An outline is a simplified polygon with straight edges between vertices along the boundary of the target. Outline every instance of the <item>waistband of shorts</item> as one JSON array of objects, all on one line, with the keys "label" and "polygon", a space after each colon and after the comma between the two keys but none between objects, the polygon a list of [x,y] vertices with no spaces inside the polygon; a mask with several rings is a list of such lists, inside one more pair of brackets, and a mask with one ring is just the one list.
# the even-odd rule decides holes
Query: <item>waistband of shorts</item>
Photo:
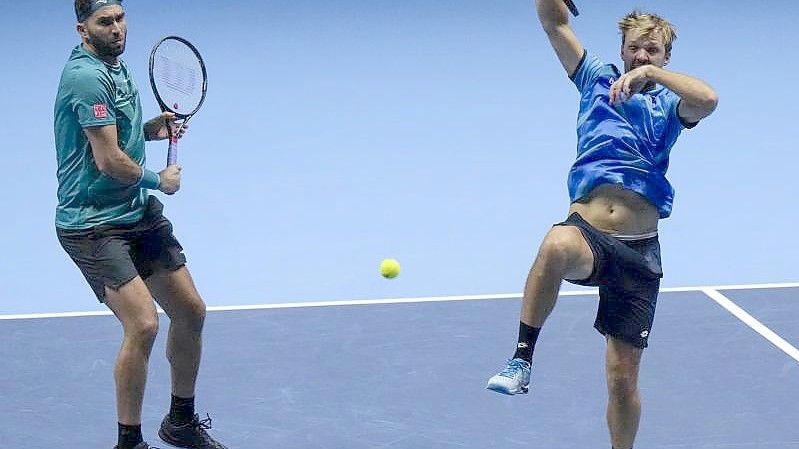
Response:
[{"label": "waistband of shorts", "polygon": [[644,240],[654,238],[658,236],[658,232],[659,231],[655,230],[650,232],[639,234],[609,234],[613,237],[619,240],[626,241],[633,241]]},{"label": "waistband of shorts", "polygon": [[641,241],[656,238],[658,237],[658,230],[648,232],[639,234],[617,234],[604,232],[596,228],[588,222],[577,212],[572,212],[564,223],[579,223],[583,226],[589,227],[595,231],[612,237],[618,240],[627,242],[636,241]]}]

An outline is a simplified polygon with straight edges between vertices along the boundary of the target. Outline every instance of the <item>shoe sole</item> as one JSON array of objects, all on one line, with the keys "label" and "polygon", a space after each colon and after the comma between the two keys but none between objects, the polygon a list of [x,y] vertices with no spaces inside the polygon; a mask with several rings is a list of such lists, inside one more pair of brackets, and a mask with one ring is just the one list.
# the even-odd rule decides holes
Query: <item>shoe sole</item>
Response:
[{"label": "shoe sole", "polygon": [[159,430],[158,434],[160,439],[164,442],[174,447],[181,448],[192,448],[195,447],[191,445],[185,446],[187,445],[181,445],[179,444],[173,440],[166,434],[161,430],[159,428]]},{"label": "shoe sole", "polygon": [[509,390],[498,385],[490,385],[486,387],[486,389],[507,395],[528,394],[529,390],[529,386],[524,386],[519,390]]}]

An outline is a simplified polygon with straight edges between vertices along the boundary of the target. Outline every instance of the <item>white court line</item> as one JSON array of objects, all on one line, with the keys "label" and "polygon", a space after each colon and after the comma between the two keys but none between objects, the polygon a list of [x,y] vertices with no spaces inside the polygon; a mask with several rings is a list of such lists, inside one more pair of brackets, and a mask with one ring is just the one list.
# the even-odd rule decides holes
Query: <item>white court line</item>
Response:
[{"label": "white court line", "polygon": [[95,316],[112,315],[112,311],[87,311],[83,312],[72,312],[50,313],[20,314],[0,315],[0,320],[18,320],[29,319],[52,318],[59,318],[80,317]]},{"label": "white court line", "polygon": [[[357,305],[394,304],[481,300],[521,299],[521,293],[508,293],[506,294],[474,295],[400,298],[354,300],[342,300],[246,305],[224,306],[208,306],[207,311],[229,311],[319,307]],[[776,283],[707,286],[663,288],[659,291],[663,293],[676,292],[692,292],[710,290],[770,289],[777,288],[799,288],[799,282],[795,283]],[[0,320],[12,320],[73,317],[111,315],[111,311],[93,311],[89,312],[73,312],[0,315]],[[596,295],[598,291],[595,287],[580,290],[559,292],[559,296],[585,296]],[[159,314],[164,312],[159,309]]]},{"label": "white court line", "polygon": [[699,291],[704,291],[705,289],[716,290],[736,290],[759,289],[793,288],[799,287],[799,282],[795,282],[793,283],[774,283],[752,284],[728,285],[705,286],[695,287],[686,287],[664,288],[659,291],[663,292]]},{"label": "white court line", "polygon": [[748,313],[725,296],[714,289],[709,288],[705,288],[701,290],[712,299],[747,325],[798,362],[799,362],[799,351],[793,346]]}]

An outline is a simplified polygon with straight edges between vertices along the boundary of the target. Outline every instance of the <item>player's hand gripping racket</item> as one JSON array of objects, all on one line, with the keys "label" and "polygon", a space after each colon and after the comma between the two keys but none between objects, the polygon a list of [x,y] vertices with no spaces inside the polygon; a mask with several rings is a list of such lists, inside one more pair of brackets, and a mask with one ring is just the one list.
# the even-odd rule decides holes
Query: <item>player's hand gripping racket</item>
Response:
[{"label": "player's hand gripping racket", "polygon": [[565,3],[567,7],[571,13],[575,17],[579,15],[579,12],[575,4],[572,0],[564,0]]},{"label": "player's hand gripping racket", "polygon": [[175,113],[176,119],[181,121],[178,129],[175,133],[168,122],[166,126],[169,138],[169,145],[167,159],[167,165],[174,165],[177,161],[177,143],[180,131],[200,108],[206,96],[207,80],[206,69],[202,58],[197,49],[185,39],[175,36],[169,36],[160,40],[154,47],[151,52],[149,64],[149,72],[152,89],[162,111]]}]

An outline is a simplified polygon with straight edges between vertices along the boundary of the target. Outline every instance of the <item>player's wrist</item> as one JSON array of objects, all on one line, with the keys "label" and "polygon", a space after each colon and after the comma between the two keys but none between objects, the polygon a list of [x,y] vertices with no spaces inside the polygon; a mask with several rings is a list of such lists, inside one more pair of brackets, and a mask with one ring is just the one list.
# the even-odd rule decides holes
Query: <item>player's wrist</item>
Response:
[{"label": "player's wrist", "polygon": [[160,186],[161,182],[160,175],[153,171],[149,170],[145,168],[142,168],[142,173],[137,183],[138,186],[144,188],[152,190],[158,190]]},{"label": "player's wrist", "polygon": [[650,81],[657,81],[658,77],[658,70],[661,68],[651,65],[645,65],[647,66],[643,66],[645,70],[644,69],[644,74],[647,80]]}]

